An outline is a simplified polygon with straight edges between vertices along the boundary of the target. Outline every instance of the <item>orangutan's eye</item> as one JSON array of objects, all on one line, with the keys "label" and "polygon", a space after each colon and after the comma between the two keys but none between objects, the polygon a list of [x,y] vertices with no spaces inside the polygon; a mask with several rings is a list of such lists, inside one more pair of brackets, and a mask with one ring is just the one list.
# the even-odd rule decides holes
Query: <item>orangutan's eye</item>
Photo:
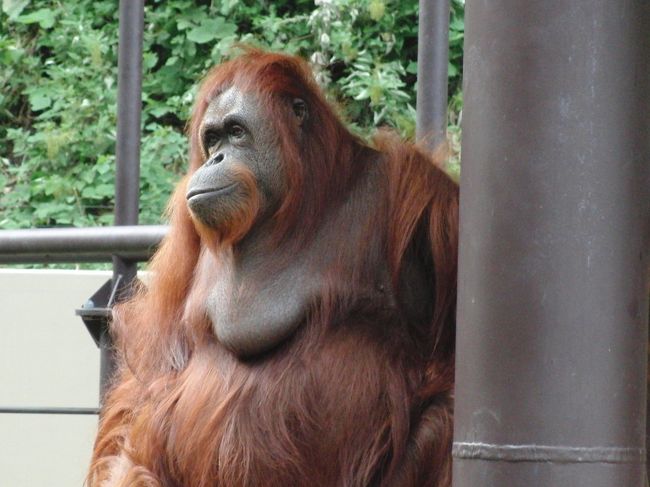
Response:
[{"label": "orangutan's eye", "polygon": [[204,134],[203,139],[203,147],[206,152],[210,152],[210,149],[216,146],[219,142],[219,134],[215,131],[209,130]]},{"label": "orangutan's eye", "polygon": [[235,124],[233,124],[228,127],[228,134],[232,137],[238,139],[243,138],[245,134],[245,130],[244,129],[241,125]]}]

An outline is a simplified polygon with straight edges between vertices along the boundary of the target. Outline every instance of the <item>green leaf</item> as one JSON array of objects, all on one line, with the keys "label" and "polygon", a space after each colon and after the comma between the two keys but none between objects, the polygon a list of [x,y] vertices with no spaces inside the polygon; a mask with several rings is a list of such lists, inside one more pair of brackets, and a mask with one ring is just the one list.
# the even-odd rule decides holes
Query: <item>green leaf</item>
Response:
[{"label": "green leaf", "polygon": [[71,213],[72,213],[69,209],[66,211],[57,212],[54,216],[56,219],[57,225],[70,225],[73,223],[73,219]]},{"label": "green leaf", "polygon": [[224,15],[225,15],[229,14],[238,3],[239,0],[223,0],[221,3],[220,13]]},{"label": "green leaf", "polygon": [[92,199],[101,199],[101,195],[96,191],[94,187],[90,186],[87,186],[82,190],[81,195],[83,198]]},{"label": "green leaf", "polygon": [[155,117],[161,117],[166,114],[172,111],[169,107],[163,105],[159,105],[154,107],[149,110],[149,113]]},{"label": "green leaf", "polygon": [[206,43],[216,38],[216,32],[215,32],[204,25],[191,29],[187,35],[187,39],[193,42],[201,44]]},{"label": "green leaf", "polygon": [[40,9],[30,14],[22,15],[16,18],[16,21],[25,24],[39,23],[42,28],[47,29],[51,28],[55,22],[55,14],[52,10],[48,9]]},{"label": "green leaf", "polygon": [[96,186],[96,190],[97,194],[102,196],[105,197],[109,197],[114,196],[115,192],[115,186],[112,184],[100,184]]},{"label": "green leaf", "polygon": [[146,69],[149,69],[154,68],[158,61],[158,55],[154,52],[147,52],[143,54],[143,64]]},{"label": "green leaf", "polygon": [[456,18],[451,20],[450,25],[450,30],[463,31],[464,29],[464,20],[461,18]]},{"label": "green leaf", "polygon": [[460,31],[462,32],[452,32],[449,36],[449,42],[452,43],[457,42],[463,40],[464,36],[464,32]]},{"label": "green leaf", "polygon": [[43,188],[43,193],[46,195],[58,195],[63,189],[64,184],[59,177],[54,177],[44,181]]},{"label": "green leaf", "polygon": [[190,30],[187,35],[187,39],[198,44],[206,43],[216,39],[222,39],[235,33],[237,29],[236,25],[231,23],[226,22],[224,18],[218,17],[211,19],[206,19],[202,20],[200,25]]},{"label": "green leaf", "polygon": [[112,225],[114,221],[114,215],[111,213],[106,213],[104,214],[99,216],[98,221],[101,225]]},{"label": "green leaf", "polygon": [[180,30],[185,30],[193,26],[192,22],[188,19],[181,18],[177,20],[177,28]]},{"label": "green leaf", "polygon": [[33,111],[39,111],[48,108],[51,104],[52,100],[44,91],[40,90],[29,94],[29,99],[31,107]]},{"label": "green leaf", "polygon": [[7,14],[10,20],[15,20],[21,13],[25,7],[29,4],[29,0],[2,0],[2,8],[3,12]]}]

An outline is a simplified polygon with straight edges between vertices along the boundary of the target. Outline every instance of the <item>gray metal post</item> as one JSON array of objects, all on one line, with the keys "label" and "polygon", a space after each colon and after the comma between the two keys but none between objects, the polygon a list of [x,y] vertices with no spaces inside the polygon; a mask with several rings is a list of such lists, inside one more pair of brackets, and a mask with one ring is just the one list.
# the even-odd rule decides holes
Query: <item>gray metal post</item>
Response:
[{"label": "gray metal post", "polygon": [[449,23],[450,9],[449,0],[419,0],[418,71],[417,94],[417,122],[416,139],[432,150],[446,138],[447,116],[448,78]]},{"label": "gray metal post", "polygon": [[[119,5],[118,97],[118,121],[116,155],[117,163],[116,174],[115,225],[137,225],[139,209],[139,164],[141,131],[140,127],[141,119],[142,43],[144,14],[144,0],[120,0]],[[118,282],[117,278],[121,275],[120,288],[118,292],[118,300],[125,297],[129,291],[130,284],[137,274],[137,262],[116,256],[113,259],[113,282]],[[102,397],[113,373],[114,365],[110,336],[106,330],[102,335],[100,343],[101,353],[100,374]]]},{"label": "gray metal post", "polygon": [[118,64],[118,121],[116,147],[117,170],[116,175],[115,225],[134,225],[138,224],[139,202],[139,176],[141,126],[142,43],[144,12],[144,0],[119,0],[119,41]]},{"label": "gray metal post", "polygon": [[646,360],[650,247],[650,3],[646,0],[550,0],[527,3],[518,0],[468,1],[466,7],[465,79],[461,192],[461,233],[458,302],[457,365],[453,487],[501,486],[641,487],[645,478]]}]

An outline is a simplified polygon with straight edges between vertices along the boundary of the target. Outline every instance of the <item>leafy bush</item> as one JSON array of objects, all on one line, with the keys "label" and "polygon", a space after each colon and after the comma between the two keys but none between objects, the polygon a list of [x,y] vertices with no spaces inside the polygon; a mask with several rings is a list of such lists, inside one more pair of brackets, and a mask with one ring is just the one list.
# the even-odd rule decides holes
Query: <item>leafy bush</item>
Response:
[{"label": "leafy bush", "polygon": [[[144,42],[141,177],[141,223],[158,223],[173,184],[184,169],[187,145],[183,133],[198,81],[209,68],[227,57],[236,41],[301,55],[311,60],[318,79],[345,114],[352,128],[365,134],[363,127],[391,125],[407,136],[413,136],[417,47],[417,1],[375,0],[303,0],[266,2],[227,0],[220,1],[160,0],[146,2]],[[0,229],[63,225],[85,226],[112,223],[114,187],[118,16],[116,0],[81,0],[76,2],[55,0],[3,0],[0,16],[0,170]],[[452,145],[458,140],[458,116],[462,102],[460,94],[463,29],[463,0],[453,0],[450,39],[450,130]]]}]

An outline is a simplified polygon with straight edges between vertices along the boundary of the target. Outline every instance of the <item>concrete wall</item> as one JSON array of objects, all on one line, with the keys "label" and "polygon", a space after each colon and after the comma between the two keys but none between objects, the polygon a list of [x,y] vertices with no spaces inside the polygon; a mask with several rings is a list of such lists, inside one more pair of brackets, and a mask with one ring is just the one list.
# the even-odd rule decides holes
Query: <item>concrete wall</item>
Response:
[{"label": "concrete wall", "polygon": [[[0,269],[0,406],[61,407],[97,407],[99,390],[99,352],[82,322],[73,312],[111,276],[109,272],[90,271],[26,270]],[[73,487],[82,485],[90,457],[97,421],[97,416],[0,414],[0,487]]]}]

